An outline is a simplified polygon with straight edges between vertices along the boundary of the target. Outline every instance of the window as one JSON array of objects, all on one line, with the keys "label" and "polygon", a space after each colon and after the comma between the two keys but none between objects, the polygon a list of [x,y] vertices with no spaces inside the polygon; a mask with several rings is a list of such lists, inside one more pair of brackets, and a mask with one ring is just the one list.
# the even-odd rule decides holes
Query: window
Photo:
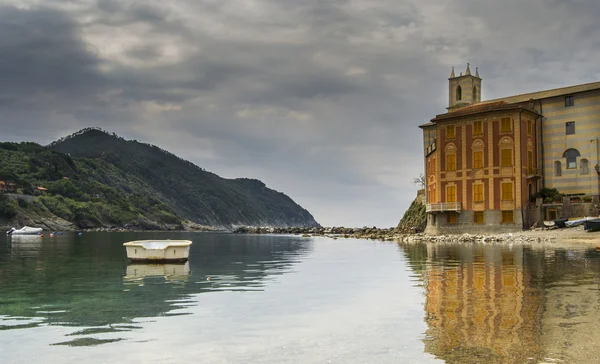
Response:
[{"label": "window", "polygon": [[475,169],[479,169],[483,168],[483,151],[475,151],[473,154],[473,168]]},{"label": "window", "polygon": [[554,164],[554,175],[556,176],[560,176],[562,175],[562,171],[561,162],[559,161],[555,161]]},{"label": "window", "polygon": [[501,200],[508,201],[512,201],[513,199],[513,184],[509,182],[507,183],[502,183],[501,186]]},{"label": "window", "polygon": [[475,184],[473,187],[473,193],[474,199],[473,197],[474,202],[482,202],[484,201],[483,184]]},{"label": "window", "polygon": [[475,121],[473,124],[473,134],[476,135],[481,135],[483,134],[483,130],[482,121]]},{"label": "window", "polygon": [[566,158],[567,162],[567,169],[576,169],[577,167],[577,163],[576,158],[580,156],[580,153],[575,149],[571,148],[566,150],[563,154],[563,158]]},{"label": "window", "polygon": [[456,186],[452,185],[454,186],[447,186],[446,189],[446,194],[447,194],[446,198],[446,202],[456,202]]},{"label": "window", "polygon": [[514,221],[514,213],[511,209],[511,211],[502,211],[502,218],[501,222],[504,223],[513,223]]},{"label": "window", "polygon": [[575,134],[575,122],[573,121],[569,122],[566,122],[566,135],[570,135]]},{"label": "window", "polygon": [[527,151],[528,161],[528,168],[529,174],[535,174],[534,171],[533,154],[534,153],[530,150]]},{"label": "window", "polygon": [[572,96],[566,96],[565,99],[565,107],[569,107],[574,106],[574,97]]},{"label": "window", "polygon": [[457,86],[456,93],[456,99],[457,101],[462,100],[462,90],[461,86]]},{"label": "window", "polygon": [[484,212],[482,211],[476,211],[478,212],[474,212],[474,223],[477,224],[483,224],[484,222]]},{"label": "window", "polygon": [[447,214],[447,223],[450,224],[456,224],[457,222],[457,214],[452,212],[451,212]]},{"label": "window", "polygon": [[450,125],[448,126],[447,127],[447,134],[446,132],[447,139],[451,139],[455,138],[455,127],[454,125]]},{"label": "window", "polygon": [[587,159],[581,159],[580,162],[581,174],[589,174],[589,164]]},{"label": "window", "polygon": [[501,149],[501,166],[504,167],[509,167],[513,165],[512,160],[512,150],[510,149]]},{"label": "window", "polygon": [[476,86],[473,86],[472,97],[472,102],[475,103],[477,102],[477,90]]},{"label": "window", "polygon": [[449,171],[456,171],[456,154],[452,153],[453,154],[447,154],[446,161],[446,170]]},{"label": "window", "polygon": [[501,132],[511,132],[512,130],[512,121],[510,117],[505,117],[507,118],[501,118]]},{"label": "window", "polygon": [[532,120],[527,120],[527,134],[531,136],[533,133],[533,124]]}]

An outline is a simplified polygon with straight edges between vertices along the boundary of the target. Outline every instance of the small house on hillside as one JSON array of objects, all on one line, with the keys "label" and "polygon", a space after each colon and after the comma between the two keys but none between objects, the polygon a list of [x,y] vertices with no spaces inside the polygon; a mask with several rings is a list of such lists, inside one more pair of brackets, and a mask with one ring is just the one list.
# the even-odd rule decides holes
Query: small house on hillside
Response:
[{"label": "small house on hillside", "polygon": [[9,181],[4,181],[0,180],[0,191],[5,192],[15,192],[17,189],[17,184]]}]

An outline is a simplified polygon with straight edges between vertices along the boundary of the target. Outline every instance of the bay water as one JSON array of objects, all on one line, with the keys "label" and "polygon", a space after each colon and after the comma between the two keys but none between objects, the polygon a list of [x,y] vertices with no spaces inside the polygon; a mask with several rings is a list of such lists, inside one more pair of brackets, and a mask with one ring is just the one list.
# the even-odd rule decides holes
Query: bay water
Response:
[{"label": "bay water", "polygon": [[[134,233],[85,232],[41,237],[0,237],[0,363],[445,363],[485,363],[600,362],[600,254],[594,246],[567,244],[411,244],[317,237],[207,233],[138,232]],[[189,262],[182,264],[133,264],[128,261],[122,243],[142,239],[192,239]]]}]

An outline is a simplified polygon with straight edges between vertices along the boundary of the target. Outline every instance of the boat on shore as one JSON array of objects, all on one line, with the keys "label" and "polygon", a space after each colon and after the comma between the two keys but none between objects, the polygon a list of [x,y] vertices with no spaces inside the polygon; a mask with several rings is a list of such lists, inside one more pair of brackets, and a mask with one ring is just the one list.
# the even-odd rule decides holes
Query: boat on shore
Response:
[{"label": "boat on shore", "polygon": [[126,247],[127,257],[133,262],[151,262],[155,263],[168,262],[184,262],[188,260],[189,256],[189,252],[192,241],[188,240],[138,240],[136,241],[132,241],[122,244]]},{"label": "boat on shore", "polygon": [[43,229],[41,228],[37,228],[26,226],[24,226],[20,229],[15,229],[14,227],[7,231],[6,234],[9,235],[37,235],[42,233]]},{"label": "boat on shore", "polygon": [[595,218],[597,219],[589,219],[584,222],[584,230],[588,231],[589,232],[593,232],[600,231],[600,218]]}]

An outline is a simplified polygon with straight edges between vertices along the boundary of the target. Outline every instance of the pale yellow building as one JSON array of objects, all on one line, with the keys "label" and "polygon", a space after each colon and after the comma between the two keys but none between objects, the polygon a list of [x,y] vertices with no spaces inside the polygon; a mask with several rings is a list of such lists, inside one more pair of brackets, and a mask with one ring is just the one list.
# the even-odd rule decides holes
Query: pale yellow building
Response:
[{"label": "pale yellow building", "polygon": [[543,167],[543,186],[550,188],[556,188],[559,192],[569,195],[600,195],[600,189],[599,178],[600,166],[600,82],[585,84],[529,93],[492,100],[525,105],[543,115],[541,131]]}]

